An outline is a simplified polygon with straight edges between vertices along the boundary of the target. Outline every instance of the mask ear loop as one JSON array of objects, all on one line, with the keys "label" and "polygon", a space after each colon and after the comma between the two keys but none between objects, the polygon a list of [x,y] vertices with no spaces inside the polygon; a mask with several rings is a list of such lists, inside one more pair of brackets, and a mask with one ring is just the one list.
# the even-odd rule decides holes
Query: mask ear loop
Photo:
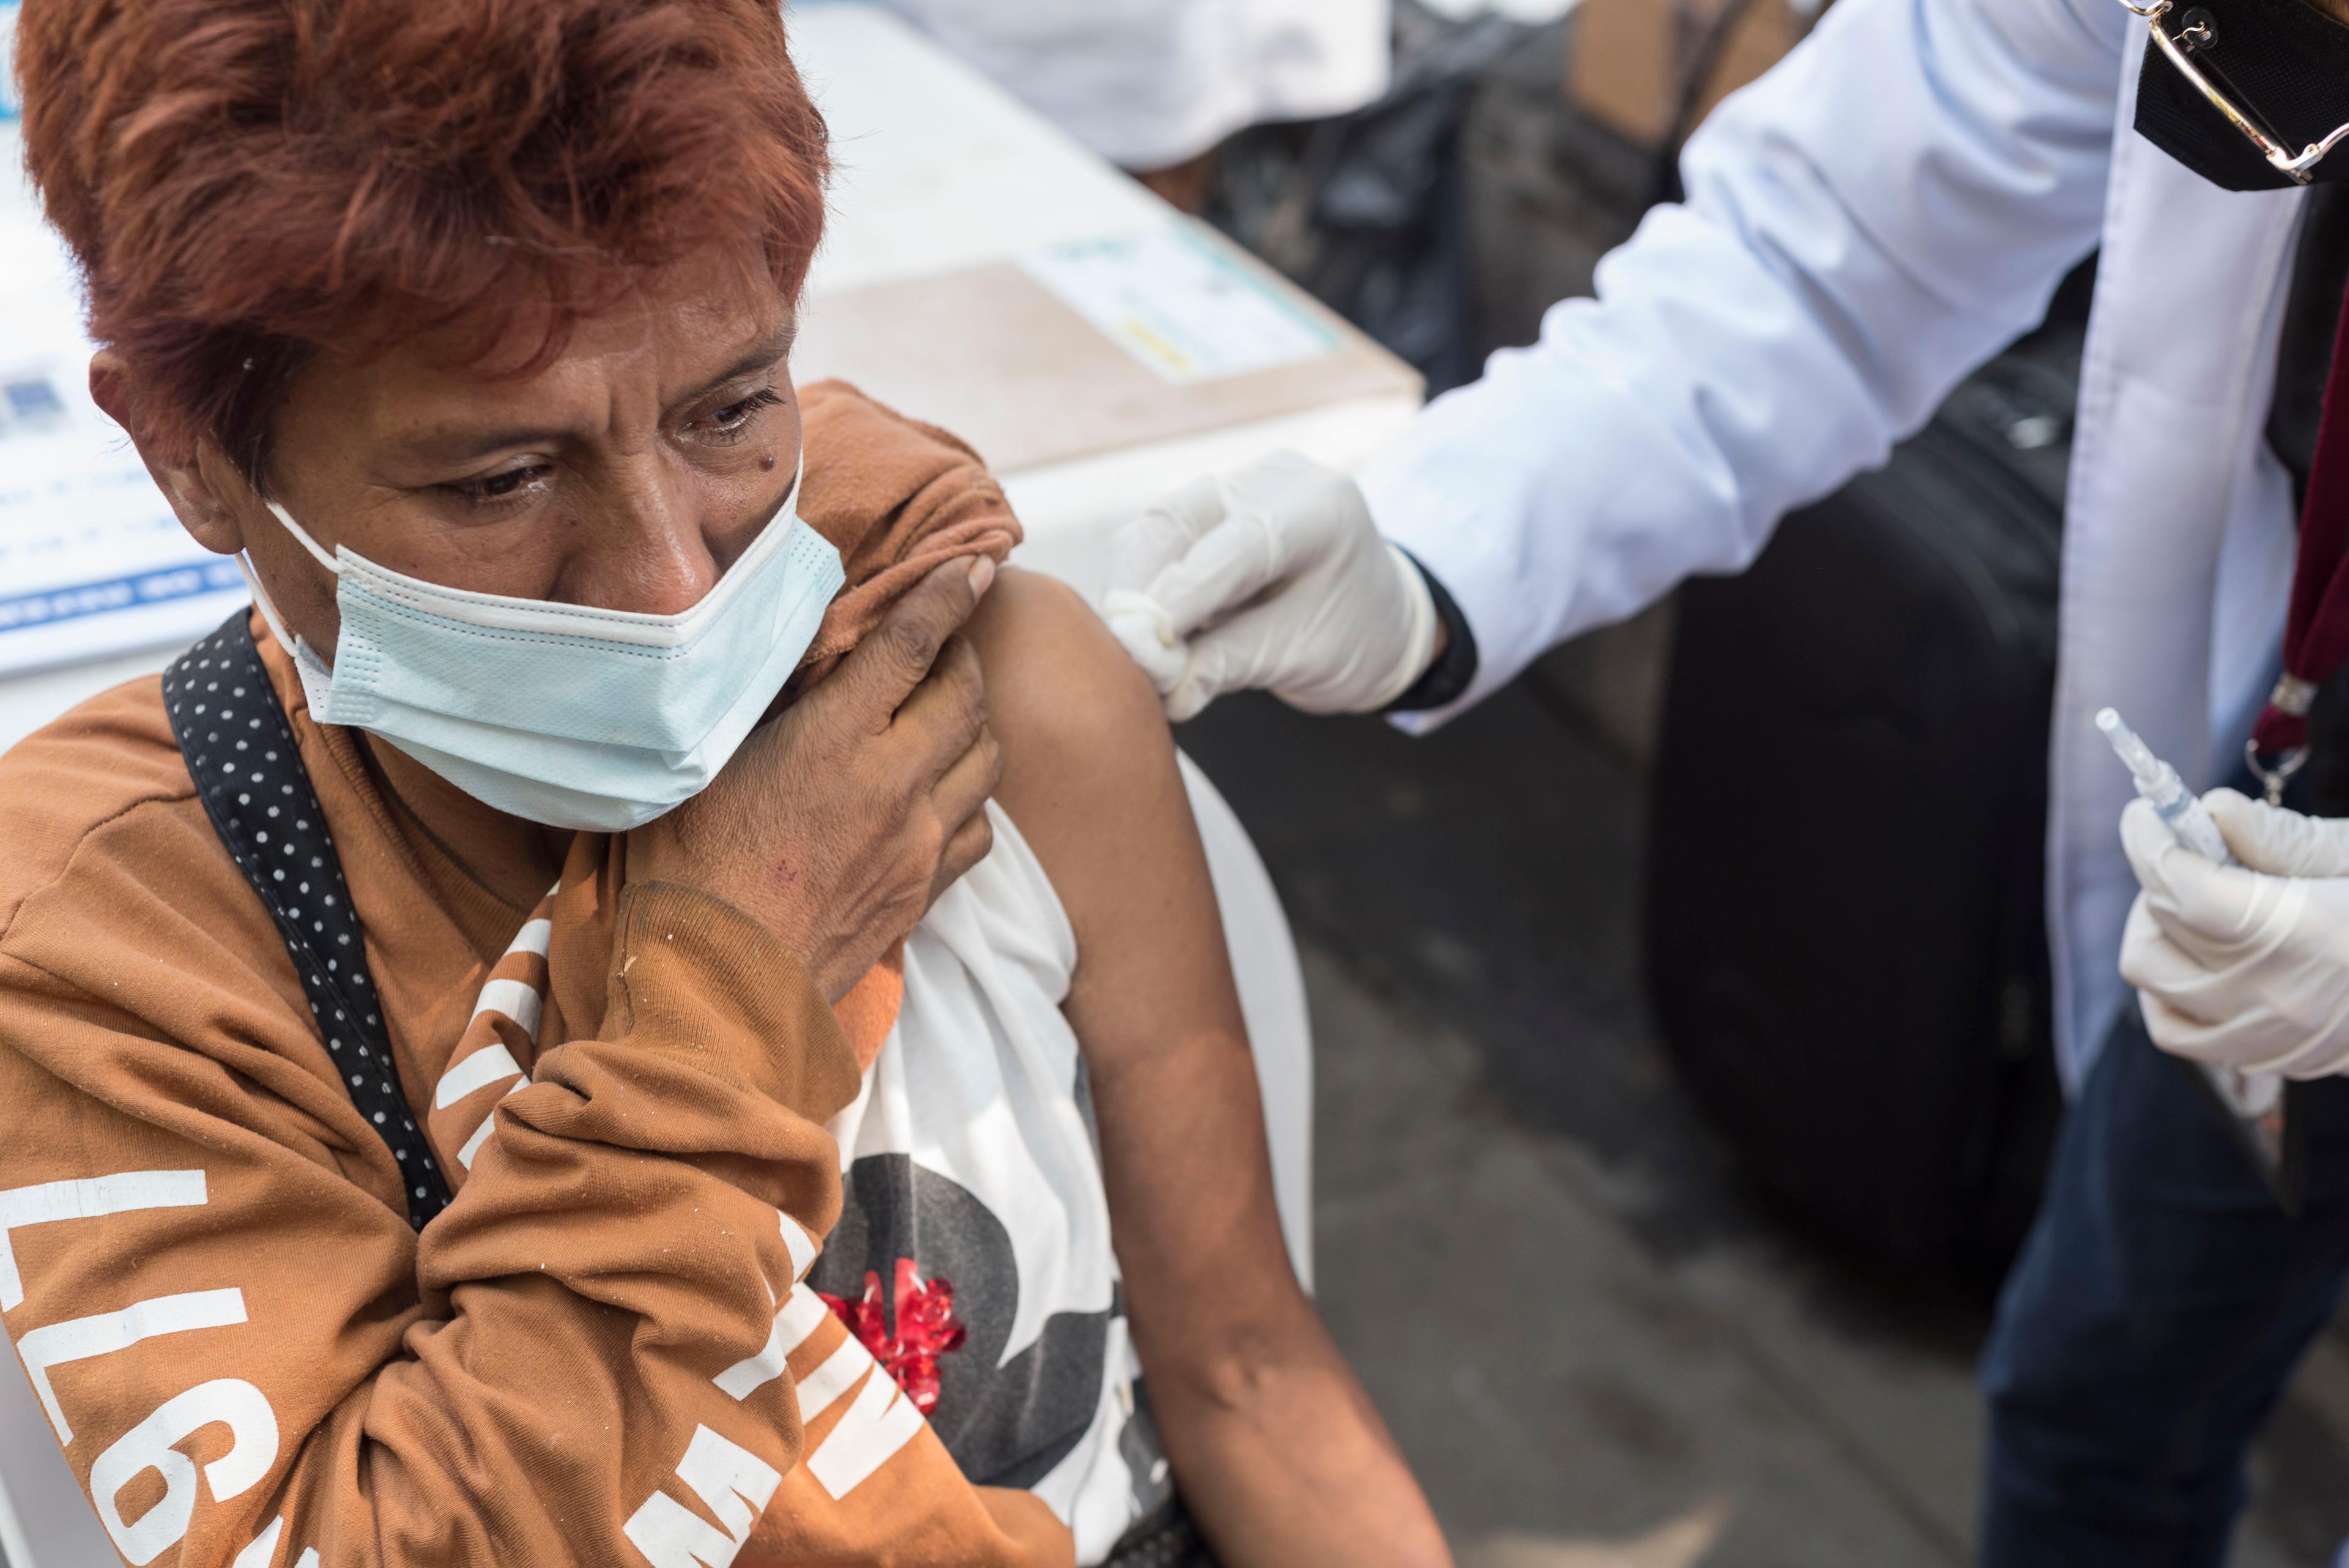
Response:
[{"label": "mask ear loop", "polygon": [[[298,665],[306,659],[326,668],[306,643],[289,633],[263,585],[247,549],[239,551],[235,559],[266,625],[280,647],[295,656]],[[264,501],[265,507],[329,574],[339,577],[342,570],[336,559],[326,552],[275,501]]]},{"label": "mask ear loop", "polygon": [[295,641],[281,620],[250,559],[249,552],[241,550],[236,556],[237,564],[252,593],[254,604],[261,613],[273,636],[281,647],[292,652],[295,648]]},{"label": "mask ear loop", "polygon": [[281,504],[274,501],[266,501],[267,509],[326,570],[338,577],[341,574],[341,567],[336,556],[326,551],[293,518]]}]

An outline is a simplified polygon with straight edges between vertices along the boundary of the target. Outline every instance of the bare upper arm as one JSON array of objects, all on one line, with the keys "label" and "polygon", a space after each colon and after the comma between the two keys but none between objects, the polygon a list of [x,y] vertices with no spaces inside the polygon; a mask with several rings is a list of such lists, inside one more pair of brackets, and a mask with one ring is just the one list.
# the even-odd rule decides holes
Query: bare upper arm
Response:
[{"label": "bare upper arm", "polygon": [[1004,777],[997,797],[1035,850],[1075,927],[1080,959],[1065,1011],[1086,1054],[1116,1236],[1144,1361],[1206,1357],[1238,1316],[1263,1323],[1303,1305],[1278,1230],[1253,1064],[1206,861],[1156,694],[1092,610],[1061,583],[1006,569],[970,625],[987,675],[991,724],[1003,750]]},{"label": "bare upper arm", "polygon": [[[1095,978],[1114,975],[1122,985],[1140,983],[1146,970],[1228,993],[1229,975],[1205,862],[1176,766],[1174,742],[1153,689],[1081,597],[1056,579],[1007,567],[968,628],[986,671],[991,727],[1003,751],[1004,774],[996,797],[1034,847],[1078,931],[1080,957],[1073,1006],[1081,1007]],[[1213,1000],[1194,995],[1184,1012],[1213,1012]],[[1128,945],[1145,938],[1152,956],[1142,963]]]}]

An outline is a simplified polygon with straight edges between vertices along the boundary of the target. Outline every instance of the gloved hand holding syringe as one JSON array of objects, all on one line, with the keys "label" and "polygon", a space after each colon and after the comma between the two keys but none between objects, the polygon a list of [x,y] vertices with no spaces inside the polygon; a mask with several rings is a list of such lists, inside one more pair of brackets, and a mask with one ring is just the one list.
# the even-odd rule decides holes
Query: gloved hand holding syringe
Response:
[{"label": "gloved hand holding syringe", "polygon": [[[2185,849],[2221,866],[2240,865],[2212,815],[2174,767],[2156,755],[2111,707],[2098,711],[2095,722],[2131,772],[2137,793]],[[2200,1063],[2222,1101],[2237,1117],[2252,1122],[2275,1109],[2282,1090],[2282,1076],[2273,1072],[2243,1072],[2221,1063]]]}]

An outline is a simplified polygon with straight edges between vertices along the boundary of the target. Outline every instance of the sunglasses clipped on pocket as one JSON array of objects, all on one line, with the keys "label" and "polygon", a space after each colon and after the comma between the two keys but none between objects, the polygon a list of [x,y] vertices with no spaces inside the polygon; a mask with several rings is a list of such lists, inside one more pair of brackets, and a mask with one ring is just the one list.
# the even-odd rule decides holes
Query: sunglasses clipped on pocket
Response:
[{"label": "sunglasses clipped on pocket", "polygon": [[2147,22],[2152,39],[2139,79],[2136,129],[2172,156],[2226,190],[2251,191],[2349,180],[2349,153],[2332,155],[2349,136],[2349,27],[2302,0],[2119,0]]}]

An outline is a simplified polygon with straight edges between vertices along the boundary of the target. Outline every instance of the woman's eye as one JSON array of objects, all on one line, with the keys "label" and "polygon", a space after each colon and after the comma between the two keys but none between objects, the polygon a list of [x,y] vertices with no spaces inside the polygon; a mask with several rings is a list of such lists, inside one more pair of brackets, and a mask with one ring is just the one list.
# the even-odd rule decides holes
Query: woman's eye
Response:
[{"label": "woman's eye", "polygon": [[533,488],[549,470],[543,463],[504,471],[479,479],[451,483],[443,487],[468,500],[485,504],[512,499]]},{"label": "woman's eye", "polygon": [[783,399],[771,388],[762,389],[748,397],[711,411],[693,423],[704,439],[722,443],[730,442],[747,432],[765,409],[780,405]]}]

